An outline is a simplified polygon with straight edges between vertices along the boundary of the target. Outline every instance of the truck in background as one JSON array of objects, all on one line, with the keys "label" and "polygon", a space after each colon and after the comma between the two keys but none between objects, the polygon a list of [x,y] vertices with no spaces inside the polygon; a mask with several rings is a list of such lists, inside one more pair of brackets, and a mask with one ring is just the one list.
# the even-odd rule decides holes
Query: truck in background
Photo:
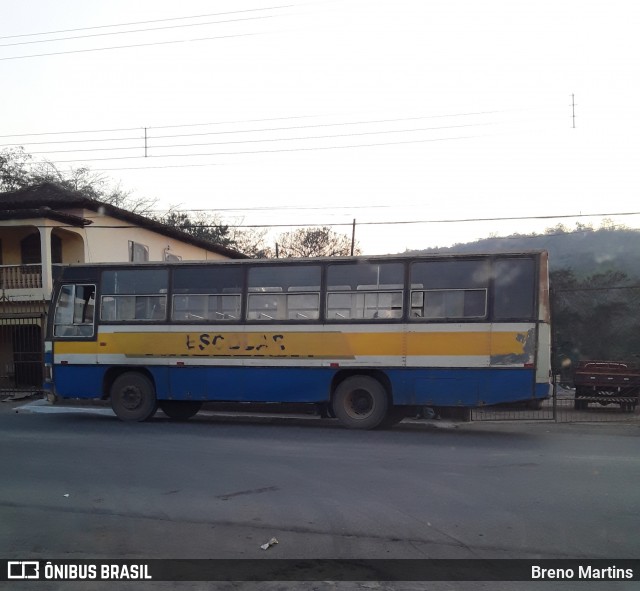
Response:
[{"label": "truck in background", "polygon": [[640,401],[640,369],[627,362],[609,361],[580,361],[573,372],[573,380],[575,388],[575,410],[585,410],[589,403],[597,403],[601,405],[618,404],[623,412],[633,412]]}]

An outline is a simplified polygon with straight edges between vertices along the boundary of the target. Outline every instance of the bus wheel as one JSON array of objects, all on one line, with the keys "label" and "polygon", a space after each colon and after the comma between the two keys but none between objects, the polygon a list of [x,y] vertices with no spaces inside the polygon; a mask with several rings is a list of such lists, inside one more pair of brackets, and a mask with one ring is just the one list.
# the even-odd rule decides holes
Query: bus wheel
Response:
[{"label": "bus wheel", "polygon": [[170,419],[182,421],[187,420],[195,416],[202,406],[202,402],[196,401],[166,401],[159,401],[159,407]]},{"label": "bus wheel", "polygon": [[154,386],[149,378],[139,372],[127,372],[116,378],[111,388],[110,395],[112,407],[117,417],[124,421],[134,421],[141,422],[150,418],[156,412],[157,404]]},{"label": "bus wheel", "polygon": [[368,376],[352,376],[341,382],[335,390],[332,406],[336,416],[346,427],[358,429],[372,429],[381,424],[387,415],[388,401],[386,390],[378,380]]}]

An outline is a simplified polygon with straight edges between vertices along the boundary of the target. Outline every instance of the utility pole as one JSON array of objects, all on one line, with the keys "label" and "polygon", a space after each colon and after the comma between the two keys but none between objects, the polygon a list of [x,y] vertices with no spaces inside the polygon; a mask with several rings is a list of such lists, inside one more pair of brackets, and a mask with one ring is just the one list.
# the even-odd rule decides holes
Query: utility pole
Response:
[{"label": "utility pole", "polygon": [[356,220],[354,217],[353,222],[352,232],[351,251],[350,253],[352,257],[354,255],[355,237],[356,224]]},{"label": "utility pole", "polygon": [[144,131],[144,153],[145,159],[147,156],[147,129],[145,126]]},{"label": "utility pole", "polygon": [[275,257],[278,258],[279,258],[279,246],[277,242],[275,244]]},{"label": "utility pole", "polygon": [[573,127],[575,130],[575,96],[576,95],[572,94],[572,117]]}]

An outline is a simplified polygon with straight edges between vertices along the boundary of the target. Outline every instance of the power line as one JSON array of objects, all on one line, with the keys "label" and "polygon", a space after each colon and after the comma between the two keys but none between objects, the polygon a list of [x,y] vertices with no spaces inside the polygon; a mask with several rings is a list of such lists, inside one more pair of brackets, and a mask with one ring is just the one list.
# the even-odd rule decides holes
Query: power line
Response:
[{"label": "power line", "polygon": [[[393,142],[382,142],[370,144],[360,144],[340,146],[308,147],[290,148],[286,148],[270,150],[259,150],[235,152],[227,152],[184,154],[173,154],[149,157],[146,159],[195,157],[208,156],[250,155],[254,154],[300,152],[358,148],[375,147],[394,145],[436,142],[441,141],[453,141],[457,140],[478,138],[484,136],[460,136],[448,138],[435,138],[416,140],[408,140]],[[52,164],[61,164],[79,162],[88,162],[118,160],[127,160],[145,158],[144,156],[122,156],[120,157],[111,157],[87,159],[79,159],[51,161]],[[37,164],[47,164],[47,162],[40,162]]]},{"label": "power line", "polygon": [[200,23],[193,23],[178,25],[170,25],[154,28],[137,29],[125,31],[120,31],[91,34],[57,38],[57,39],[38,40],[4,44],[0,44],[0,48],[5,47],[11,47],[21,45],[47,43],[106,36],[120,35],[145,32],[149,32],[188,27],[212,25],[213,24],[225,24],[229,23],[264,19],[277,17],[279,15],[267,15],[261,16],[224,20],[222,21],[211,21]]},{"label": "power line", "polygon": [[206,132],[191,134],[178,134],[154,136],[153,139],[162,139],[178,137],[190,137],[202,135],[215,135],[235,133],[258,133],[268,131],[276,131],[325,127],[372,124],[389,123],[427,119],[471,116],[497,113],[500,111],[486,111],[479,112],[444,115],[432,115],[398,118],[359,121],[351,122],[343,122],[281,127],[247,130]]},{"label": "power line", "polygon": [[[0,135],[0,138],[38,136],[55,135],[64,135],[90,133],[103,133],[127,131],[141,131],[145,127],[139,126],[132,128],[117,128],[94,130],[77,130],[50,132],[26,133],[20,134]],[[273,118],[244,120],[223,122],[198,123],[148,127],[146,129],[158,129],[182,127],[186,127],[248,123],[294,119],[315,117],[311,115],[305,115],[303,116],[293,116]],[[65,143],[65,139],[61,141],[50,142],[52,143]],[[101,140],[77,140],[80,141],[103,141]],[[116,141],[120,139],[126,140],[130,138],[115,138]],[[17,145],[19,144],[5,144],[5,146]],[[105,138],[105,142],[114,138]],[[135,140],[141,138],[131,138]]]},{"label": "power line", "polygon": [[[308,136],[288,138],[270,138],[217,142],[205,142],[185,144],[164,144],[158,145],[148,144],[149,149],[222,145],[230,145],[252,143],[300,141],[319,139],[329,139],[345,137],[399,133],[408,133],[446,129],[492,125],[491,123],[482,123],[478,124],[465,124],[461,125],[406,129],[360,132],[315,136]],[[82,152],[109,151],[134,150],[141,150],[142,146],[129,146],[125,147],[97,148],[84,148],[76,149],[56,150],[41,152],[31,152],[31,154],[75,153]],[[160,153],[159,155],[149,157],[164,157]]]},{"label": "power line", "polygon": [[[439,224],[481,222],[514,221],[576,218],[597,217],[614,217],[640,215],[640,212],[620,212],[614,213],[574,214],[534,216],[516,216],[481,218],[467,218],[424,220],[405,220],[358,222],[357,226],[409,225],[424,224]],[[290,227],[347,226],[352,227],[353,221],[348,222],[310,223],[252,224],[223,224],[233,228],[269,228]],[[138,225],[92,225],[93,228],[113,229],[120,228],[136,228]],[[191,228],[216,228],[219,224],[194,224]],[[190,210],[180,210],[186,213]]]},{"label": "power line", "polygon": [[[339,209],[351,210],[370,209],[377,209],[398,208],[398,205],[376,205],[336,206],[333,205],[329,206],[300,206],[277,205],[273,206],[263,206],[240,208],[206,208],[204,209],[180,208],[180,212],[196,213],[207,212],[241,212],[246,211],[250,212],[259,211],[285,211],[289,210],[293,211],[314,210]],[[153,212],[169,212],[176,208],[170,209],[161,209],[153,210]],[[402,207],[416,207],[413,205],[408,205]]]},{"label": "power line", "polygon": [[37,54],[33,54],[20,56],[2,57],[0,61],[41,57],[79,53],[102,51],[118,49],[126,49],[151,46],[186,43],[213,40],[260,35],[260,33],[247,33],[245,34],[238,34],[222,36],[198,38],[181,40],[162,41],[128,45],[83,49]]},{"label": "power line", "polygon": [[[428,119],[461,117],[501,113],[506,111],[494,110],[492,111],[484,111],[409,117],[359,121],[317,124],[298,126],[293,126],[244,130],[237,130],[217,132],[209,132],[153,136],[153,139],[161,139],[177,137],[190,137],[202,135],[209,135],[239,133],[256,133],[260,132],[338,126],[397,122]],[[167,125],[161,126],[147,126],[147,130],[187,127],[194,127],[218,125],[229,125],[243,123],[252,123],[317,117],[313,115],[303,115],[272,118],[231,121]],[[140,131],[145,128],[141,126],[133,128],[119,128],[96,130],[81,130],[4,135],[0,135],[0,138],[89,133],[101,133],[127,131]],[[101,138],[93,140],[65,140],[46,142],[26,142],[27,145],[54,143],[131,140],[140,138]],[[16,146],[22,144],[3,144],[3,146]]]},{"label": "power line", "polygon": [[231,14],[243,13],[295,7],[295,5],[283,5],[277,6],[216,13],[210,13],[198,15],[177,17],[122,23],[67,29],[51,31],[4,36],[0,36],[0,40],[6,39],[44,35],[73,32],[118,27],[157,23],[198,18],[206,18],[214,16],[221,16]]}]

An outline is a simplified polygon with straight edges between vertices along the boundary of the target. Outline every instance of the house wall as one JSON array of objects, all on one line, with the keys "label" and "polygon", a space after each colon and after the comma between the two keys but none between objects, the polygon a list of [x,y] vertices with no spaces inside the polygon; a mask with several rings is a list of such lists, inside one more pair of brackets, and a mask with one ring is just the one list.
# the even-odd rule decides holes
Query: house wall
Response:
[{"label": "house wall", "polygon": [[[0,222],[0,239],[2,243],[2,257],[3,265],[18,265],[22,263],[21,258],[21,241],[29,235],[38,231],[36,225],[41,222],[34,220],[16,220],[10,224],[6,221]],[[20,222],[20,226],[12,225]]]},{"label": "house wall", "polygon": [[64,264],[75,263],[81,263],[85,262],[85,249],[83,236],[77,232],[66,229],[55,228],[52,233],[59,236],[62,242],[62,261]]},{"label": "house wall", "polygon": [[[26,269],[0,269],[4,273],[12,273],[13,280],[4,282],[4,286],[11,285],[9,289],[3,289],[3,294],[14,301],[48,299],[52,285],[51,258],[51,236],[56,234],[62,241],[62,264],[124,262],[130,261],[129,242],[135,242],[148,248],[148,261],[166,261],[165,255],[169,253],[183,261],[223,260],[227,257],[181,240],[168,237],[148,229],[133,226],[128,222],[89,210],[76,210],[68,212],[92,221],[91,225],[79,228],[71,227],[49,219],[24,219],[0,221],[0,240],[2,247],[2,266],[7,267],[22,265],[21,254],[21,241],[30,234],[37,232],[48,244],[48,248],[42,249],[43,273],[40,279],[40,267]],[[15,285],[15,277],[19,277],[20,287]]]},{"label": "house wall", "polygon": [[167,248],[169,253],[182,257],[182,261],[226,260],[227,257],[173,238],[167,237],[147,229],[136,227],[131,227],[130,223],[92,211],[86,210],[77,213],[84,218],[92,220],[92,224],[82,229],[73,229],[82,234],[85,241],[85,262],[124,262],[129,261],[129,240],[149,247],[149,261],[165,261],[165,253]]},{"label": "house wall", "polygon": [[148,229],[133,227],[129,223],[90,211],[81,211],[77,214],[92,220],[93,224],[83,228],[60,228],[61,224],[45,219],[8,220],[0,222],[0,238],[2,245],[2,260],[4,265],[18,265],[22,263],[20,242],[28,235],[38,231],[38,227],[46,226],[54,229],[53,233],[62,239],[62,260],[64,264],[77,263],[125,262],[129,261],[129,240],[149,247],[149,261],[164,261],[166,251],[186,261],[225,260],[227,257],[176,239],[164,236]]}]

